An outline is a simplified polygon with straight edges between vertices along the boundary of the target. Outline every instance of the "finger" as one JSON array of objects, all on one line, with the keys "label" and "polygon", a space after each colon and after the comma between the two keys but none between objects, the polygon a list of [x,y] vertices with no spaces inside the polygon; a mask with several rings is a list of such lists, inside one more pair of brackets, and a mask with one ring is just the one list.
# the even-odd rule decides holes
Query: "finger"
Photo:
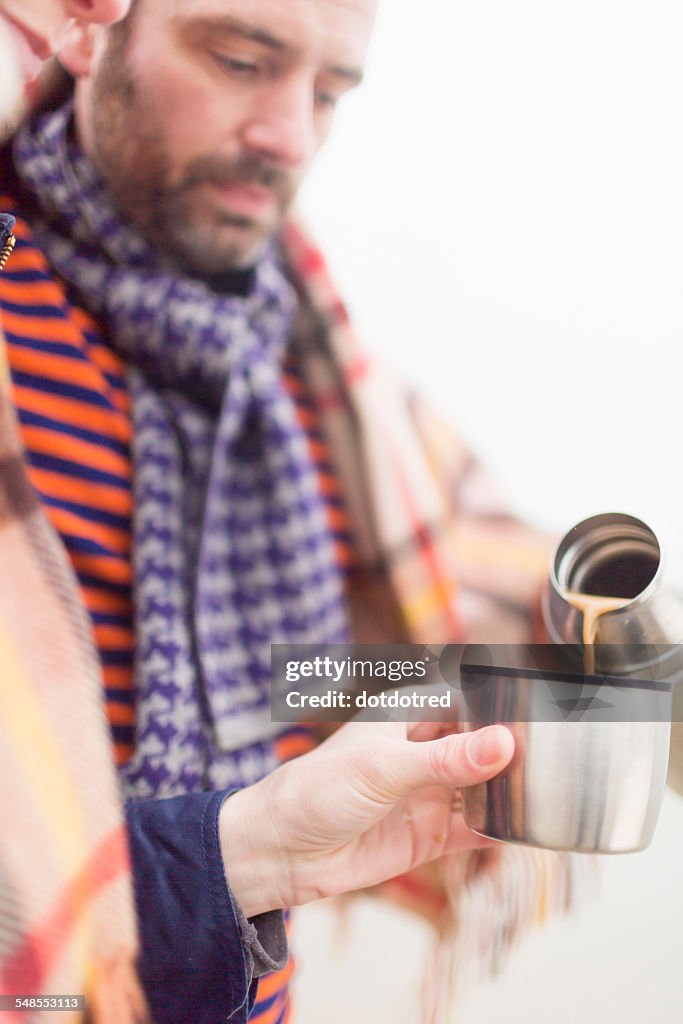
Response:
[{"label": "finger", "polygon": [[367,781],[374,782],[380,792],[389,793],[397,799],[420,787],[437,785],[452,787],[465,787],[485,781],[494,776],[508,764],[514,754],[514,739],[507,727],[496,725],[465,735],[451,735],[433,741],[390,744],[368,751],[367,768],[372,776]]}]

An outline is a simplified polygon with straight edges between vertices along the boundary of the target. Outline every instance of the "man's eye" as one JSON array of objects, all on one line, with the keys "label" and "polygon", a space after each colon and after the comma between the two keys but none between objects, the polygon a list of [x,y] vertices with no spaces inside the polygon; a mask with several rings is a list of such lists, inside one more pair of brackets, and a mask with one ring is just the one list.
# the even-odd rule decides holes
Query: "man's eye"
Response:
[{"label": "man's eye", "polygon": [[257,64],[236,58],[232,58],[221,54],[213,53],[212,55],[214,59],[223,69],[240,76],[246,77],[258,74],[259,68]]},{"label": "man's eye", "polygon": [[321,91],[315,93],[315,101],[317,106],[323,109],[332,110],[334,109],[338,101],[339,97],[335,94]]}]

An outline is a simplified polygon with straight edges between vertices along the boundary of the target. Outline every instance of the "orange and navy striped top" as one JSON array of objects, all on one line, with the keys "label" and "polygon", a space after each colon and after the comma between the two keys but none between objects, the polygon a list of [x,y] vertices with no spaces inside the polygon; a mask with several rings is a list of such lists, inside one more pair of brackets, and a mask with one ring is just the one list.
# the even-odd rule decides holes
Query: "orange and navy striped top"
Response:
[{"label": "orange and navy striped top", "polygon": [[[45,511],[69,553],[92,624],[102,668],[106,710],[112,733],[116,763],[121,766],[132,756],[134,741],[133,653],[134,649],[131,551],[132,496],[131,423],[124,364],[108,346],[96,322],[70,298],[66,286],[55,277],[32,239],[30,228],[9,197],[1,197],[0,207],[17,215],[15,253],[0,279],[0,305],[21,438],[25,449],[28,474]],[[347,568],[352,563],[352,540],[339,485],[302,375],[291,357],[285,368],[284,378],[309,442],[340,564]],[[285,1019],[288,1002],[286,984],[293,966],[261,980],[253,1018],[260,1024],[273,1024]],[[283,761],[310,748],[311,740],[304,729],[294,729],[277,741],[277,754]]]}]

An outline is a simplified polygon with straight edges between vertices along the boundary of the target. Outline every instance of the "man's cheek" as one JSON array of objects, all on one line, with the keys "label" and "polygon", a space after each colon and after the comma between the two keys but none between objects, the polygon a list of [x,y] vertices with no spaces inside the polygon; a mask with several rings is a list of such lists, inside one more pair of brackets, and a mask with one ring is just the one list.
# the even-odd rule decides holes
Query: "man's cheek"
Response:
[{"label": "man's cheek", "polygon": [[196,82],[186,76],[173,74],[172,68],[166,65],[155,76],[152,69],[145,69],[145,81],[140,84],[139,95],[144,95],[151,114],[164,126],[167,137],[175,137],[186,159],[192,153],[205,153],[219,147],[221,142],[233,135],[232,119],[225,103],[220,103],[215,89],[208,89],[205,83]]}]

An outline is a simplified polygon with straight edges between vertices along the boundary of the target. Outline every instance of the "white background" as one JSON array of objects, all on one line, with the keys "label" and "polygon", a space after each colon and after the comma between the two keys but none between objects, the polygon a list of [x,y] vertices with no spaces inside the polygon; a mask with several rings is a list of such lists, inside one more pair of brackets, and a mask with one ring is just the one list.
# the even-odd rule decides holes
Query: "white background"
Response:
[{"label": "white background", "polygon": [[[513,507],[539,526],[562,532],[583,516],[606,510],[625,510],[651,521],[668,551],[671,574],[683,583],[682,383],[683,293],[683,8],[678,0],[419,0],[384,0],[364,88],[341,107],[334,133],[304,192],[302,204],[362,332],[445,410],[502,481]],[[497,984],[481,987],[458,1019],[464,1024],[542,1024],[678,1023],[683,1017],[683,799],[668,794],[654,845],[646,853],[604,861],[603,894],[583,915],[533,936]],[[301,963],[296,1024],[417,1022],[417,986],[428,937],[421,926],[402,913],[368,904],[353,912],[346,944],[334,943],[334,918],[324,905],[299,912],[296,943]]]}]

